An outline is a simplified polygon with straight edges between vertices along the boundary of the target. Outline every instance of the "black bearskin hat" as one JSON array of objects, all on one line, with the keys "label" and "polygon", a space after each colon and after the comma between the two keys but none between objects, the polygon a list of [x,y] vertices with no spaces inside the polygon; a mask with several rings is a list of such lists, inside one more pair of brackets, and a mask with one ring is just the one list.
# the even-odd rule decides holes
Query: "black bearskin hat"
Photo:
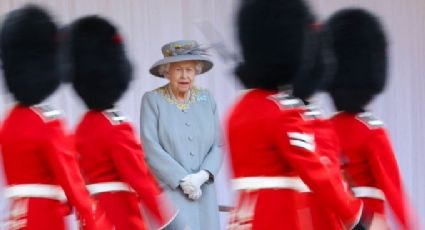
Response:
[{"label": "black bearskin hat", "polygon": [[365,106],[378,94],[383,90],[386,82],[387,72],[387,43],[385,34],[382,26],[377,17],[366,11],[361,9],[345,9],[331,16],[327,23],[329,29],[333,40],[332,44],[338,65],[335,77],[329,88],[330,93],[337,109],[354,113],[363,111]]},{"label": "black bearskin hat", "polygon": [[293,81],[293,95],[304,100],[307,104],[309,98],[314,95],[315,92],[319,90],[326,90],[334,75],[336,67],[336,60],[330,47],[331,43],[331,38],[328,30],[325,25],[322,25],[318,23],[312,23],[311,28],[307,31],[304,48],[303,57],[304,68],[301,69],[301,71]]},{"label": "black bearskin hat", "polygon": [[0,32],[0,54],[4,72],[5,81],[9,90],[20,103],[29,106],[40,103],[53,92],[58,86],[60,82],[60,76],[58,68],[58,30],[56,25],[48,14],[42,9],[34,5],[28,5],[24,7],[10,12],[6,17]]},{"label": "black bearskin hat", "polygon": [[126,55],[122,39],[116,27],[106,20],[97,16],[87,16],[75,21],[66,29],[67,33],[66,46],[63,50],[68,56],[67,61],[69,62],[67,66],[69,80],[71,80],[77,93],[82,99],[89,109],[100,110],[111,109],[128,87],[132,74],[132,66]]},{"label": "black bearskin hat", "polygon": [[301,67],[303,49],[306,30],[311,20],[311,15],[305,3],[301,0],[245,0],[242,4],[238,14],[237,21],[238,36],[240,43],[244,60],[236,69],[235,73],[247,89],[248,88],[276,89],[280,86],[286,84],[291,83],[293,79],[299,72]]}]

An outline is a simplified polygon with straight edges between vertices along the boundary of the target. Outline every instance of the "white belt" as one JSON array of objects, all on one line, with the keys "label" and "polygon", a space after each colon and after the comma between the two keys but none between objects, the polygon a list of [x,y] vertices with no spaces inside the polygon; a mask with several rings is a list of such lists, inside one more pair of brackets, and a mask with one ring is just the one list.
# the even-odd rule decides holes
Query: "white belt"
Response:
[{"label": "white belt", "polygon": [[113,192],[125,191],[128,192],[134,192],[134,191],[127,183],[121,182],[105,182],[101,183],[98,183],[87,185],[87,188],[91,195],[100,194],[98,193]]},{"label": "white belt", "polygon": [[39,184],[21,184],[17,185],[13,185],[9,186],[5,189],[5,194],[6,198],[28,198],[32,197],[37,198],[45,198],[57,200],[62,201],[67,201],[66,196],[63,190],[60,186],[55,185]]},{"label": "white belt", "polygon": [[360,187],[352,187],[351,189],[355,197],[362,198],[372,198],[376,199],[385,200],[385,196],[382,190],[375,187],[362,186]]},{"label": "white belt", "polygon": [[248,190],[269,189],[290,189],[295,190],[299,192],[310,192],[310,190],[306,184],[298,177],[245,177],[241,178],[237,178],[232,180],[232,185],[234,190]]}]

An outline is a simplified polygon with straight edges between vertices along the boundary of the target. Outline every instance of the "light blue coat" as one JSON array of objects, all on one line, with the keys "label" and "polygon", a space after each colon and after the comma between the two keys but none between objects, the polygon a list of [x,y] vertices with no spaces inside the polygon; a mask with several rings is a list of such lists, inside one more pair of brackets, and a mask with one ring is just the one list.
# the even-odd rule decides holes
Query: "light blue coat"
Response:
[{"label": "light blue coat", "polygon": [[[183,222],[190,226],[190,230],[219,230],[219,216],[215,185],[212,180],[202,186],[202,197],[194,202],[185,195],[179,186],[180,180],[189,174],[197,172],[202,169],[209,171],[213,176],[217,176],[222,160],[222,154],[218,114],[215,102],[210,93],[204,89],[193,88],[187,104],[178,104],[173,100],[167,85],[149,92],[143,96],[141,108],[141,135],[147,162],[159,181],[161,186],[180,211],[177,222]],[[180,229],[176,226],[171,229]]]}]

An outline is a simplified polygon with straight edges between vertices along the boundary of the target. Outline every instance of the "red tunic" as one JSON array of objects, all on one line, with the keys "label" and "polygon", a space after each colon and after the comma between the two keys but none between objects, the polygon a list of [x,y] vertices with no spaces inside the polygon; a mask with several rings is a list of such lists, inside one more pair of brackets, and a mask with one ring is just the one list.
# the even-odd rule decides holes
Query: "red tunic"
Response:
[{"label": "red tunic", "polygon": [[[52,110],[39,106],[29,107],[18,105],[13,108],[5,120],[1,132],[2,144],[1,148],[3,163],[8,189],[25,185],[62,188],[69,202],[74,206],[84,224],[83,229],[111,229],[99,211],[87,191],[78,167],[72,142],[65,136],[62,121],[58,118],[57,110]],[[66,205],[57,199],[51,198],[44,198],[28,193],[24,196],[11,198],[11,211],[8,223],[10,229],[53,230],[65,229],[64,216],[70,213]],[[21,188],[14,192],[23,192]],[[33,192],[40,192],[38,187]]]},{"label": "red tunic", "polygon": [[363,218],[366,222],[370,221],[375,213],[384,215],[384,199],[390,206],[403,229],[412,229],[410,213],[403,188],[398,166],[392,147],[385,129],[382,127],[382,122],[376,119],[368,112],[357,114],[352,114],[343,112],[336,115],[330,119],[334,124],[341,143],[344,162],[344,171],[354,193],[356,193],[356,188],[371,188],[381,192],[382,199],[374,193],[366,191],[358,191],[356,195],[364,200],[364,209]]},{"label": "red tunic", "polygon": [[[339,158],[340,154],[340,149],[339,140],[332,123],[328,120],[323,118],[320,110],[319,110],[314,106],[308,106],[307,110],[303,111],[303,116],[309,126],[314,132],[317,153],[320,157],[320,161],[327,167],[331,176],[344,186],[346,187],[346,184],[342,177]],[[310,192],[300,194],[302,204],[301,211],[308,213],[311,217],[310,227],[304,229],[333,230],[344,229],[344,227],[335,213],[327,204],[325,200],[325,203],[318,194]]]},{"label": "red tunic", "polygon": [[94,184],[106,182],[125,182],[136,192],[104,192],[100,193],[95,196],[105,210],[108,217],[114,225],[116,230],[147,229],[141,214],[139,203],[140,199],[155,218],[158,224],[164,224],[164,218],[160,211],[157,197],[158,193],[156,182],[147,167],[140,142],[136,137],[130,123],[123,120],[123,117],[112,111],[106,112],[88,111],[78,126],[75,134],[76,144],[79,155],[80,166],[87,184]]},{"label": "red tunic", "polygon": [[[355,223],[360,211],[361,202],[355,199],[346,192],[339,178],[332,177],[332,172],[320,160],[320,156],[316,151],[316,143],[314,139],[314,131],[309,123],[304,120],[303,114],[305,107],[300,104],[300,100],[284,92],[277,94],[277,92],[255,89],[246,93],[235,106],[228,119],[227,135],[233,171],[235,179],[246,178],[263,178],[290,177],[299,176],[316,196],[320,198],[342,221],[347,227]],[[299,211],[299,193],[293,189],[271,188],[262,188],[258,189],[243,189],[239,194],[239,200],[230,226],[243,225],[249,229],[305,229],[305,220],[310,221],[309,216]]]}]

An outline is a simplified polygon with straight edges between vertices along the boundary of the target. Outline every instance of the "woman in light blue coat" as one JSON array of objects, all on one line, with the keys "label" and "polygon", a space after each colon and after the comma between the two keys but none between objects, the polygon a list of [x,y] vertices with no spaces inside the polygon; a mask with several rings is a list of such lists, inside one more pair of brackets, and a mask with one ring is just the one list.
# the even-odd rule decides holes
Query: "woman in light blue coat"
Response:
[{"label": "woman in light blue coat", "polygon": [[193,83],[197,74],[201,74],[211,69],[213,65],[211,61],[205,57],[205,50],[201,49],[196,41],[184,40],[167,44],[162,47],[164,58],[154,64],[150,70],[151,74],[168,79],[170,83],[147,93],[143,96],[141,108],[141,135],[148,164],[157,177],[164,192],[179,210],[176,221],[170,225],[170,229],[182,229],[181,224],[187,229],[194,230],[219,230],[219,216],[214,179],[218,172],[222,161],[222,153],[220,141],[220,132],[218,114],[215,102],[211,94],[206,90],[195,87]]}]

